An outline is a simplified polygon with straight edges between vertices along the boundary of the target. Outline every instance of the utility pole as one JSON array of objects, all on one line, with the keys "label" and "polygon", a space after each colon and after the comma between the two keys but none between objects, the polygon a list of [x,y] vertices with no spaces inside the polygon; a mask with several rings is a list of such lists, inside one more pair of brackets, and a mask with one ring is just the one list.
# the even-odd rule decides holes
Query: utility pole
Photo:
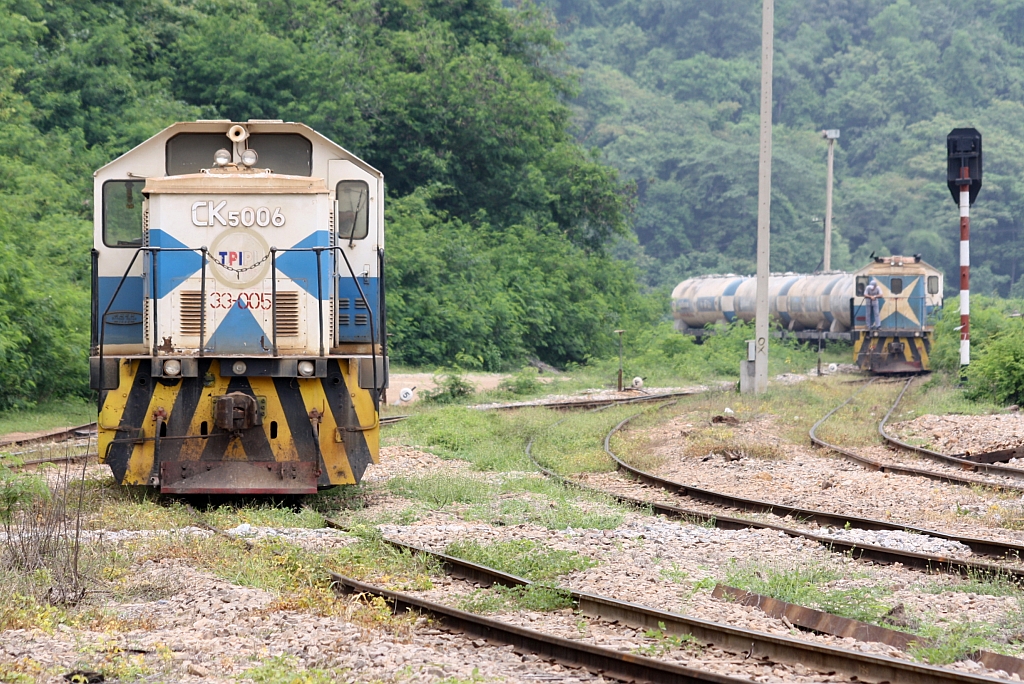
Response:
[{"label": "utility pole", "polygon": [[771,175],[772,147],[772,118],[773,100],[772,91],[774,0],[763,0],[762,11],[762,42],[759,169],[758,203],[756,296],[755,318],[754,394],[767,392],[768,382],[769,292],[770,256],[769,246],[770,235]]},{"label": "utility pole", "polygon": [[619,363],[617,388],[619,392],[622,392],[624,388],[623,381],[623,357],[622,336],[625,330],[615,330],[614,332],[618,334],[618,341]]},{"label": "utility pole", "polygon": [[826,208],[824,228],[825,235],[824,240],[823,271],[827,272],[831,270],[831,243],[832,221],[833,183],[834,149],[835,142],[840,136],[840,131],[836,129],[827,129],[821,133],[828,141],[827,174],[826,201]]},{"label": "utility pole", "polygon": [[974,202],[981,187],[982,175],[982,135],[974,128],[958,128],[950,132],[947,137],[947,183],[954,200],[958,203],[960,218],[960,311],[961,315],[960,336],[960,363],[962,372],[970,362],[969,273],[970,267],[969,247],[970,231],[969,208]]}]

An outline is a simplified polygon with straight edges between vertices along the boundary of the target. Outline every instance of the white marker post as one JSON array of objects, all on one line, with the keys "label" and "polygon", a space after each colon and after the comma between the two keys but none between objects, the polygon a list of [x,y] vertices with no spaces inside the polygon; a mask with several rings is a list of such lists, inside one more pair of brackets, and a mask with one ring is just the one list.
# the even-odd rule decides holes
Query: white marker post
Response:
[{"label": "white marker post", "polygon": [[762,25],[762,55],[761,78],[759,176],[758,197],[757,257],[755,324],[754,394],[765,393],[768,387],[769,290],[770,256],[769,245],[770,237],[771,173],[772,149],[772,116],[773,100],[772,91],[774,0],[763,0]]}]

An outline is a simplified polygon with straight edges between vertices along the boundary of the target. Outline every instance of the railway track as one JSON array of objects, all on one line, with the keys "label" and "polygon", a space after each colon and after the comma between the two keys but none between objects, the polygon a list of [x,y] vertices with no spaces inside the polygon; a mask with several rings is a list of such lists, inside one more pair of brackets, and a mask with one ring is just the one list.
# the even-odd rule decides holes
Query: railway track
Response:
[{"label": "railway track", "polygon": [[997,465],[1002,461],[1021,456],[1024,451],[1024,447],[1011,448],[973,454],[948,455],[907,443],[892,436],[885,429],[889,419],[901,402],[906,392],[911,386],[913,378],[908,378],[898,397],[878,425],[878,432],[883,441],[893,447],[914,453],[926,458],[945,464],[976,472],[980,472],[1017,478],[1024,478],[1024,469]]},{"label": "railway track", "polygon": [[[874,378],[816,422],[809,432],[809,438],[814,445],[831,450],[847,460],[867,469],[898,475],[921,477],[951,484],[966,486],[976,486],[1024,494],[1024,486],[993,482],[946,473],[888,463],[869,458],[852,450],[826,441],[817,436],[817,431],[829,418],[854,401],[860,391],[874,382]],[[954,465],[965,469],[1017,478],[1024,478],[1024,469],[973,462],[907,444],[888,435],[885,431],[884,426],[901,401],[914,378],[909,378],[905,383],[898,397],[878,425],[879,434],[889,445],[916,453],[948,465]]]},{"label": "railway track", "polygon": [[[940,684],[959,682],[990,682],[1003,680],[846,649],[714,622],[590,593],[567,590],[575,610],[589,618],[617,623],[640,629],[657,629],[673,635],[691,635],[701,643],[759,662],[787,662],[825,673],[843,672],[856,680]],[[379,596],[387,600],[395,612],[406,609],[427,613],[450,629],[505,644],[555,659],[571,667],[580,667],[625,681],[674,682],[721,682],[750,681],[749,676],[740,679],[608,649],[574,640],[563,639],[460,610],[407,593],[393,591],[331,572],[337,590]],[[485,566],[395,540],[385,539],[392,546],[435,558],[449,575],[482,585],[527,586],[530,581]],[[342,524],[329,520],[328,525],[344,530]]]},{"label": "railway track", "polygon": [[998,561],[1016,562],[1024,558],[1024,545],[951,534],[923,528],[817,510],[782,505],[691,486],[654,475],[630,465],[612,451],[610,443],[612,437],[642,413],[638,413],[620,422],[605,437],[604,450],[614,460],[618,468],[641,482],[678,496],[718,507],[793,519],[841,528],[847,527],[870,530],[906,531],[958,542],[970,548],[973,553],[991,557],[996,563],[914,552],[841,539],[792,525],[731,516],[718,511],[703,510],[633,497],[592,487],[562,476],[538,462],[532,451],[533,441],[527,445],[527,456],[543,474],[566,485],[599,493],[631,506],[652,511],[670,518],[713,525],[721,529],[767,529],[815,542],[834,552],[845,553],[857,559],[887,564],[897,563],[929,572],[942,572],[967,576],[993,576],[1006,578],[1024,584],[1024,566],[1004,564]]}]

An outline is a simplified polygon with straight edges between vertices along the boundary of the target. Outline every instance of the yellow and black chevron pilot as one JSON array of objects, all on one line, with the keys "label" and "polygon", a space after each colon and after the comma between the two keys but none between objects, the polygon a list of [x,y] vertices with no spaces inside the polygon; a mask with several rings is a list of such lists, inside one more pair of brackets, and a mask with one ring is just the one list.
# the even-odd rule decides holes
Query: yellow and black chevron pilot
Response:
[{"label": "yellow and black chevron pilot", "polygon": [[173,125],[96,172],[91,373],[93,387],[99,390],[100,457],[121,484],[152,486],[170,494],[304,494],[335,485],[356,483],[379,454],[379,400],[387,381],[383,264],[383,179],[381,173],[305,125],[253,119],[245,123],[202,121]]}]

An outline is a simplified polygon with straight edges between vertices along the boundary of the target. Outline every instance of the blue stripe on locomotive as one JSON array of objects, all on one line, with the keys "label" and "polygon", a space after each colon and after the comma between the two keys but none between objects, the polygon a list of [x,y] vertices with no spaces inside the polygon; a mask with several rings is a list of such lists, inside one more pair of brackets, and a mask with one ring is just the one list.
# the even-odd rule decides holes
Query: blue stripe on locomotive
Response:
[{"label": "blue stripe on locomotive", "polygon": [[[882,331],[922,330],[934,308],[926,305],[926,275],[919,274],[872,275],[882,287],[884,293],[879,301]],[[854,305],[854,329],[867,329],[868,323],[867,300],[859,297],[854,300],[864,302]],[[903,279],[903,288],[899,295],[890,295],[893,278]],[[900,301],[897,306],[886,308],[886,302],[894,298]]]},{"label": "blue stripe on locomotive", "polygon": [[110,306],[103,335],[104,344],[141,344],[144,340],[143,334],[144,306],[144,287],[143,278],[139,276],[132,276],[125,278],[115,302],[110,305],[111,299],[121,280],[120,276],[98,277],[98,313],[102,316],[108,305]]},{"label": "blue stripe on locomotive", "polygon": [[[379,278],[357,276],[359,289],[348,274],[337,278],[337,295],[340,300],[336,320],[339,343],[360,343],[381,342],[378,335],[373,334],[371,339],[370,315],[372,312],[373,330],[375,332],[380,329]],[[359,287],[365,295],[369,311],[360,305]],[[364,324],[358,316],[367,316]]]}]

